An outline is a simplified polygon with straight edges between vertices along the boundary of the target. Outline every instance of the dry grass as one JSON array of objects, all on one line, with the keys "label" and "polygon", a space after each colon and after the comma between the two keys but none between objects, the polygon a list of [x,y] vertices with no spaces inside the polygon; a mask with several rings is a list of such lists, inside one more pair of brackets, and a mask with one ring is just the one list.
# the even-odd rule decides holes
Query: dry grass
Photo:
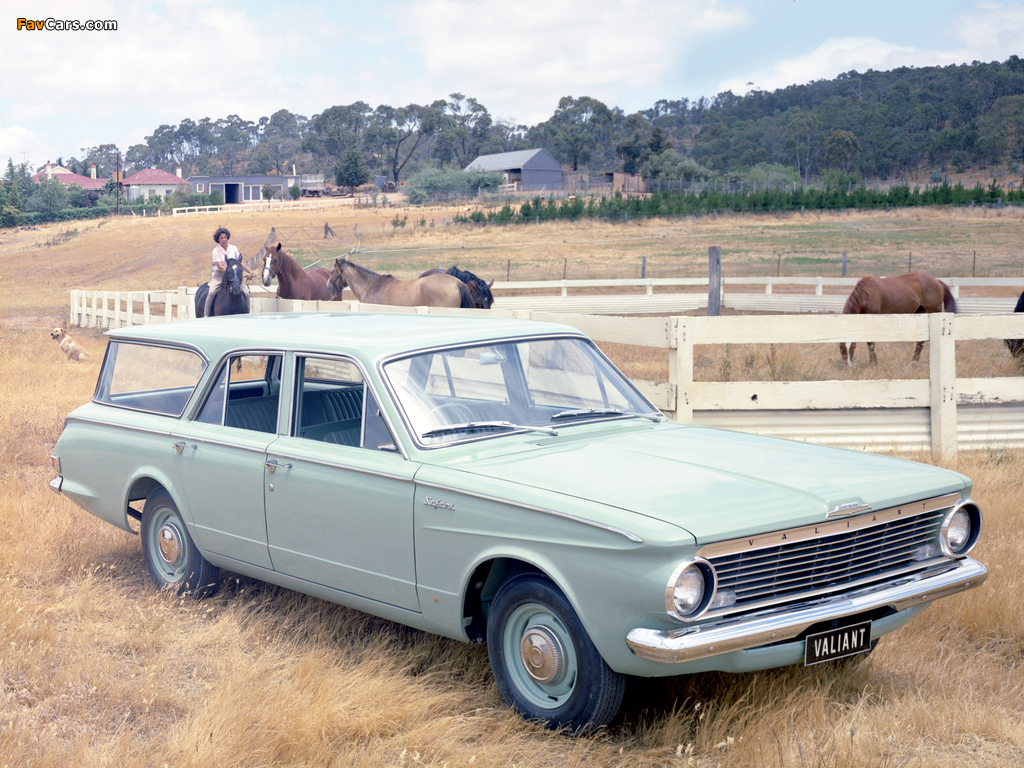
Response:
[{"label": "dry grass", "polygon": [[[71,329],[94,360],[81,365],[66,361],[47,331],[65,319],[70,288],[137,289],[197,284],[206,271],[216,220],[189,218],[77,224],[77,234],[64,238],[65,225],[0,234],[8,265],[0,281],[5,306],[0,321],[0,534],[0,766],[577,766],[1018,766],[1024,759],[1024,586],[1020,566],[1024,553],[1016,523],[1024,493],[1024,452],[963,454],[954,468],[973,477],[988,527],[976,553],[992,574],[981,589],[942,602],[881,644],[864,663],[840,670],[797,668],[737,676],[710,674],[663,681],[635,681],[619,720],[598,736],[573,741],[523,722],[505,708],[491,679],[484,649],[435,638],[320,601],[227,574],[219,596],[200,604],[154,593],[134,537],[106,525],[49,491],[47,458],[68,412],[91,396],[104,343],[97,331]],[[337,233],[361,231],[364,264],[407,277],[438,261],[460,264],[490,279],[510,268],[513,277],[613,276],[617,267],[648,255],[648,268],[702,274],[708,244],[722,244],[727,273],[764,274],[775,250],[806,255],[830,238],[861,261],[881,266],[913,238],[914,264],[941,274],[972,274],[963,257],[976,249],[987,274],[1019,274],[1021,214],[977,212],[743,218],[619,225],[579,224],[472,230],[444,227],[446,211],[410,212],[406,228],[391,227],[392,210],[239,216],[226,221],[244,255],[253,255],[271,228],[332,226]],[[698,363],[709,378],[803,377],[844,378],[833,352],[732,348]],[[957,352],[959,364],[987,375],[1013,375],[995,345]],[[903,376],[911,345],[879,345],[880,370],[850,376]],[[661,363],[624,346],[611,352],[632,374],[655,379]],[[282,239],[308,262],[354,244]],[[802,274],[833,274],[814,261],[802,267]]]}]

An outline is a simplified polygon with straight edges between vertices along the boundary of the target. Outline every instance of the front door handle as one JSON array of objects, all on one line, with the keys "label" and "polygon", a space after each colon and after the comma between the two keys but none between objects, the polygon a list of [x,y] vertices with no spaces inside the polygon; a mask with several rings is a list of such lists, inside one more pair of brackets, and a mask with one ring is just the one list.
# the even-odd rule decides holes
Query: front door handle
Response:
[{"label": "front door handle", "polygon": [[187,444],[183,441],[172,444],[172,446],[178,454],[182,454],[185,447],[188,447],[194,450],[199,446],[196,444]]},{"label": "front door handle", "polygon": [[280,463],[274,460],[265,461],[263,465],[269,472],[274,473],[277,468],[286,468],[290,469],[293,465],[290,463]]}]

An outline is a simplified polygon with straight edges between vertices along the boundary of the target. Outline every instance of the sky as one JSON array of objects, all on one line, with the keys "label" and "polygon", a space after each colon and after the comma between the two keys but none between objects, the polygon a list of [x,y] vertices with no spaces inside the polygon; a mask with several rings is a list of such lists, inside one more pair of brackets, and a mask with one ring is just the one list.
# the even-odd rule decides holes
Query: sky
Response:
[{"label": "sky", "polygon": [[[844,72],[999,61],[1024,53],[1024,0],[509,0],[304,0],[297,2],[194,0],[75,0],[0,0],[0,169],[11,159],[37,169],[48,160],[82,158],[89,147],[112,143],[123,151],[146,140],[160,125],[233,115],[255,122],[282,109],[311,118],[329,107],[363,101],[372,107],[430,103],[457,93],[476,99],[495,119],[531,126],[550,118],[562,96],[594,98],[629,115],[662,100],[711,98],[727,89],[738,95],[835,77]],[[115,31],[33,29],[28,23],[50,19],[60,22],[115,21]]]}]

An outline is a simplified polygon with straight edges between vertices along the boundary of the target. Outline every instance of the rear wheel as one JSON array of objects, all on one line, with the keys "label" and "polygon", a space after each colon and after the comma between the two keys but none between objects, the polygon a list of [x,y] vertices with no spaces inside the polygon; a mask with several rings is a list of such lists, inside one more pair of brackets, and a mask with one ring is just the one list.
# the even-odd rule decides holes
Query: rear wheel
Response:
[{"label": "rear wheel", "polygon": [[625,687],[625,677],[609,668],[591,641],[570,603],[551,581],[537,574],[526,574],[511,578],[499,590],[492,603],[487,622],[487,640],[490,663],[500,691],[507,702],[525,718],[543,721],[549,728],[566,727],[577,733],[586,733],[610,722],[620,707]]},{"label": "rear wheel", "polygon": [[143,509],[140,532],[144,559],[151,576],[159,588],[203,598],[215,593],[218,586],[219,568],[206,561],[192,540],[174,501],[164,489],[157,489],[148,496]]}]

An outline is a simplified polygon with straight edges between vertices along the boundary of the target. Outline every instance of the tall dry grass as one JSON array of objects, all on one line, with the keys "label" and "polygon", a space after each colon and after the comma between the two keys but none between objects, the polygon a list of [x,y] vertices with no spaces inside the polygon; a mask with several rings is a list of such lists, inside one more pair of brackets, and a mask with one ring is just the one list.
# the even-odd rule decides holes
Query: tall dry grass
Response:
[{"label": "tall dry grass", "polygon": [[[0,234],[9,264],[25,268],[25,283],[9,268],[0,279],[5,310],[0,319],[0,666],[0,766],[650,766],[1018,766],[1024,759],[1024,586],[1019,565],[1024,559],[1017,523],[1024,494],[1024,451],[963,454],[953,468],[972,476],[987,527],[975,555],[992,571],[982,588],[937,604],[902,630],[886,637],[869,659],[844,668],[795,668],[744,675],[709,674],[669,680],[633,681],[621,715],[606,732],[572,740],[520,720],[503,705],[491,678],[484,649],[436,638],[320,601],[225,573],[220,594],[200,604],[154,592],[134,537],[95,519],[48,489],[48,457],[66,414],[91,396],[104,343],[97,331],[71,329],[94,359],[83,365],[65,361],[47,331],[66,317],[70,288],[135,289],[197,284],[206,269],[215,221],[162,219],[81,224],[65,244],[45,246],[66,225]],[[627,250],[635,256],[658,239],[627,246],[624,236],[686,230],[685,238],[728,246],[727,233],[755,242],[761,228],[801,223],[737,217],[732,219],[610,226],[598,224],[462,231],[439,223],[363,237],[367,265],[406,276],[422,266],[412,247],[491,277],[513,259],[558,274],[566,261],[600,274]],[[840,378],[842,371],[813,354],[733,349],[704,363],[709,377],[754,378],[790,367],[799,377]],[[226,221],[244,255],[253,253],[269,231],[331,222],[335,231],[370,230],[392,213],[351,211],[345,225],[334,213],[247,216]],[[1019,220],[980,215],[965,228],[976,233],[978,251],[1019,262]],[[896,222],[922,240],[920,259],[928,259],[927,231],[941,252],[951,222],[927,212]],[[840,215],[815,221],[820,228],[880,228],[893,222]],[[977,353],[979,370],[994,370],[1002,364],[994,347]],[[616,350],[628,366],[657,368],[633,349]],[[295,241],[309,262],[332,244]],[[872,234],[878,259],[890,247],[888,239]],[[690,257],[695,273],[706,264],[706,251]],[[899,357],[880,346],[880,368]]]}]

